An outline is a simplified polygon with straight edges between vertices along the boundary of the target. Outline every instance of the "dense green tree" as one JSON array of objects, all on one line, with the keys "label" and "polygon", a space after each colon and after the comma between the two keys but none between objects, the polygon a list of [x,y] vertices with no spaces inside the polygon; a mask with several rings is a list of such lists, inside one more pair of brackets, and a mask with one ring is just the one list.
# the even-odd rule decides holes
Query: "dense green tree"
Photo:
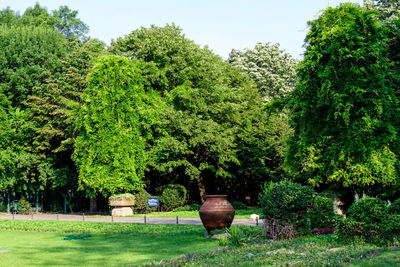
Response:
[{"label": "dense green tree", "polygon": [[151,115],[148,107],[153,96],[149,90],[145,93],[143,84],[144,80],[141,74],[142,64],[138,61],[133,61],[117,56],[105,56],[98,60],[88,76],[88,85],[82,96],[83,103],[80,109],[77,123],[80,133],[75,142],[74,158],[78,168],[80,188],[86,190],[90,195],[94,195],[98,192],[105,196],[116,193],[129,192],[140,190],[143,186],[142,180],[144,175],[145,159],[144,149],[146,140],[142,122],[148,120]]},{"label": "dense green tree", "polygon": [[291,112],[291,121],[295,132],[291,139],[287,162],[297,179],[317,186],[329,184],[356,189],[377,188],[394,183],[397,179],[398,152],[393,145],[396,140],[396,126],[398,119],[398,102],[391,84],[389,63],[386,57],[386,37],[384,27],[377,18],[377,12],[365,9],[353,4],[343,4],[336,8],[327,8],[316,20],[309,22],[310,28],[306,38],[306,50],[304,59],[299,68],[299,83],[292,95]]},{"label": "dense green tree", "polygon": [[77,17],[78,11],[71,10],[66,6],[60,6],[58,10],[55,10],[49,13],[46,8],[40,6],[38,2],[32,7],[28,7],[22,16],[15,12],[9,8],[4,9],[0,11],[0,24],[19,26],[42,27],[48,27],[56,29],[68,39],[87,39],[86,35],[89,29],[87,25]]},{"label": "dense green tree", "polygon": [[61,66],[57,75],[50,76],[42,85],[45,96],[29,96],[26,105],[32,110],[35,134],[32,139],[35,151],[43,158],[53,158],[54,167],[57,171],[57,178],[53,183],[53,187],[65,187],[69,189],[77,186],[77,177],[74,163],[71,158],[73,151],[74,137],[76,137],[75,122],[77,116],[76,112],[81,104],[81,94],[85,90],[87,85],[86,78],[89,71],[92,68],[94,59],[103,53],[104,49],[104,44],[96,40],[90,40],[84,43],[78,42],[67,52],[65,57],[60,59]]},{"label": "dense green tree", "polygon": [[111,43],[110,52],[130,58],[135,58],[154,63],[160,72],[153,74],[152,80],[154,89],[163,90],[171,90],[176,87],[190,81],[192,87],[201,87],[206,86],[222,76],[221,73],[222,69],[217,67],[221,61],[219,57],[215,55],[207,48],[202,49],[192,41],[186,38],[179,27],[173,24],[162,27],[158,27],[153,25],[148,28],[143,27],[132,32],[123,38],[119,38]]},{"label": "dense green tree", "polygon": [[60,66],[59,59],[65,55],[66,49],[63,37],[55,29],[36,27],[24,27],[0,25],[0,90],[12,101],[12,105],[21,107],[22,103],[26,100],[28,95],[43,96],[44,93],[40,85],[48,78],[55,73]]},{"label": "dense green tree", "polygon": [[249,76],[256,84],[260,94],[265,101],[275,100],[285,98],[294,88],[296,84],[296,60],[289,54],[279,48],[279,44],[261,43],[257,43],[254,49],[246,49],[242,51],[233,49],[229,56],[228,61],[232,66],[241,70],[249,75]]},{"label": "dense green tree", "polygon": [[52,12],[52,16],[56,19],[54,25],[58,30],[60,32],[66,37],[64,38],[70,39],[77,38],[84,39],[90,28],[82,21],[77,17],[79,11],[69,9],[67,6],[60,6],[59,9]]},{"label": "dense green tree", "polygon": [[54,171],[51,167],[51,162],[40,157],[31,150],[31,140],[33,133],[33,124],[31,120],[31,116],[29,110],[24,110],[4,105],[0,107],[0,191],[7,190],[16,192],[29,193],[38,190],[43,190],[47,184],[51,183],[55,177]]},{"label": "dense green tree", "polygon": [[[158,68],[159,72],[143,73],[153,88],[163,94],[165,105],[158,121],[153,125],[154,139],[148,143],[149,166],[148,173],[155,172],[158,181],[164,178],[165,184],[178,182],[187,185],[195,182],[198,188],[201,200],[205,199],[205,194],[214,191],[227,192],[239,179],[240,160],[253,162],[252,168],[247,169],[246,175],[256,172],[261,176],[266,177],[265,158],[259,152],[264,150],[253,147],[264,145],[264,142],[256,139],[265,137],[255,134],[251,137],[247,136],[252,134],[251,129],[264,122],[259,112],[263,112],[261,100],[255,88],[246,76],[231,67],[207,48],[201,48],[183,35],[181,29],[172,24],[164,27],[153,26],[134,31],[124,38],[119,38],[111,44],[110,51],[133,59],[140,59]],[[245,148],[252,152],[246,155],[238,151],[239,146],[244,152]]]}]

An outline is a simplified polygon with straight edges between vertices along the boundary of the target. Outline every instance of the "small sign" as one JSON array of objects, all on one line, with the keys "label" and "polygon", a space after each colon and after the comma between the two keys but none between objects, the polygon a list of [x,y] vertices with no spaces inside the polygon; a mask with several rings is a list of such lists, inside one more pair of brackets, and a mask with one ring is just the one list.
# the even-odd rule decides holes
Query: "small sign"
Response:
[{"label": "small sign", "polygon": [[148,207],[158,207],[159,205],[159,198],[149,198],[147,199]]}]

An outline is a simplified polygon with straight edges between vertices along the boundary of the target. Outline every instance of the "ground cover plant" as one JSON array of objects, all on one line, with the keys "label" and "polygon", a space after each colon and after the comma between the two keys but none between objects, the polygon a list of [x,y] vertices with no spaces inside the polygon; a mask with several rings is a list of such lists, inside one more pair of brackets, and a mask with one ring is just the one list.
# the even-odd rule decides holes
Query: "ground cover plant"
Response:
[{"label": "ground cover plant", "polygon": [[[168,266],[270,266],[274,265],[281,266],[341,266],[367,258],[372,257],[377,257],[375,262],[379,262],[379,257],[381,253],[386,253],[385,250],[376,246],[361,243],[347,244],[337,241],[334,235],[325,235],[323,236],[310,236],[298,238],[291,240],[272,241],[268,240],[252,239],[247,236],[243,241],[243,245],[239,247],[227,246],[218,248],[202,255],[196,255],[182,259],[174,259],[164,264]],[[400,251],[389,252],[399,257]],[[363,266],[362,264],[356,266]],[[386,257],[385,254],[381,254]]]}]

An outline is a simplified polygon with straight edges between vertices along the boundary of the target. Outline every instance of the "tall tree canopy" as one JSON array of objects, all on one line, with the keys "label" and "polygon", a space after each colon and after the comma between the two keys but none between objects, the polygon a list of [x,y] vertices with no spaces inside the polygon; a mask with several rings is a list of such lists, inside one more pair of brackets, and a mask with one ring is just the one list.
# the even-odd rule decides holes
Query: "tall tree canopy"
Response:
[{"label": "tall tree canopy", "polygon": [[397,178],[398,152],[393,145],[397,139],[395,126],[398,120],[398,102],[391,84],[389,63],[386,57],[386,38],[383,25],[377,18],[377,12],[365,9],[357,5],[347,3],[335,8],[327,8],[316,20],[309,22],[310,28],[306,38],[306,52],[299,68],[299,83],[292,95],[291,112],[291,121],[295,132],[291,140],[287,161],[297,178],[317,186],[325,184],[334,184],[357,189],[364,189],[372,186],[376,187],[393,184]]},{"label": "tall tree canopy", "polygon": [[[196,182],[201,199],[204,200],[206,192],[220,191],[227,192],[228,188],[239,182],[240,161],[248,160],[253,162],[252,167],[240,173],[250,176],[256,172],[261,177],[265,179],[267,173],[264,156],[257,147],[265,144],[264,137],[253,133],[251,129],[264,124],[262,107],[262,102],[256,90],[247,77],[231,67],[207,48],[201,48],[182,34],[182,30],[174,25],[161,27],[142,28],[112,43],[109,51],[134,59],[140,59],[157,67],[159,72],[142,73],[154,88],[164,96],[165,105],[159,119],[153,126],[155,137],[148,145],[149,163],[149,173],[154,172],[167,183],[176,181],[189,186],[192,181]],[[246,149],[251,153],[242,153]],[[256,178],[249,182],[256,182]]]},{"label": "tall tree canopy", "polygon": [[46,8],[40,6],[38,2],[32,7],[28,7],[22,16],[15,12],[9,8],[4,9],[0,11],[0,24],[19,26],[42,27],[49,27],[58,30],[67,39],[73,39],[77,38],[81,39],[85,39],[89,29],[87,25],[77,17],[79,11],[72,10],[65,6],[60,6],[58,10],[55,10],[49,13]]},{"label": "tall tree canopy", "polygon": [[294,88],[296,84],[296,60],[289,54],[279,48],[279,44],[261,43],[257,43],[254,49],[245,49],[244,51],[232,50],[229,56],[228,61],[232,66],[241,70],[249,75],[249,76],[256,84],[260,94],[265,101],[275,100],[285,98]]},{"label": "tall tree canopy", "polygon": [[82,96],[83,104],[81,108],[77,123],[81,131],[75,143],[74,157],[78,167],[80,187],[92,195],[98,192],[106,196],[115,193],[131,192],[141,189],[143,185],[142,180],[144,175],[145,159],[144,147],[146,141],[143,137],[141,123],[148,114],[146,113],[148,109],[146,99],[150,96],[145,94],[141,72],[140,62],[130,60],[116,56],[105,56],[98,60],[88,77],[88,85]]}]

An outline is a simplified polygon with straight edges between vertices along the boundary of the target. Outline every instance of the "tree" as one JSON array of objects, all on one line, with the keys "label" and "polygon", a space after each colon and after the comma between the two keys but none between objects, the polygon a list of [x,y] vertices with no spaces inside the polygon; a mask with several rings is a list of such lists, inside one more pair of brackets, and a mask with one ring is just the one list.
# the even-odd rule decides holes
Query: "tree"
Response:
[{"label": "tree", "polygon": [[49,77],[41,86],[45,92],[43,96],[28,96],[28,100],[25,103],[30,109],[32,113],[32,119],[34,126],[33,146],[36,152],[43,158],[52,158],[57,175],[57,179],[54,180],[53,187],[58,187],[59,191],[62,186],[65,190],[77,187],[77,179],[75,165],[71,158],[74,147],[74,139],[77,134],[75,127],[76,114],[81,104],[81,94],[86,88],[87,84],[86,80],[88,72],[93,66],[94,59],[100,56],[104,51],[104,43],[93,39],[86,42],[75,42],[64,58],[59,59],[61,66],[57,74]]},{"label": "tree", "polygon": [[44,93],[40,85],[49,77],[56,72],[59,65],[58,59],[64,56],[66,51],[64,40],[56,30],[47,28],[35,27],[23,27],[0,25],[0,49],[3,53],[0,53],[0,90],[12,101],[12,105],[21,107],[28,95],[32,95],[43,96]]},{"label": "tree", "polygon": [[395,126],[398,120],[398,102],[391,84],[389,68],[390,64],[386,57],[385,32],[383,26],[377,19],[377,12],[368,10],[353,4],[343,4],[336,8],[327,8],[316,20],[309,22],[310,29],[306,38],[306,52],[299,68],[299,84],[292,93],[291,110],[291,123],[295,131],[290,143],[287,162],[296,178],[317,187],[327,185],[356,189],[377,188],[395,183],[397,176],[398,152],[393,145],[397,142]]},{"label": "tree", "polygon": [[256,84],[260,94],[265,101],[275,100],[285,98],[294,88],[296,84],[296,60],[292,58],[292,56],[279,48],[279,44],[261,43],[257,43],[254,49],[245,49],[244,51],[234,50],[229,54],[228,62],[234,67],[248,74],[251,80],[253,80]]},{"label": "tree", "polygon": [[144,175],[145,159],[144,147],[146,141],[142,134],[141,122],[147,120],[143,117],[148,116],[147,99],[151,94],[145,95],[141,71],[140,62],[136,62],[117,56],[104,56],[99,59],[88,76],[88,86],[82,96],[83,105],[80,109],[77,126],[81,131],[75,142],[74,158],[78,168],[80,189],[84,189],[92,196],[98,192],[106,196],[116,193],[139,191],[143,186],[142,180]]},{"label": "tree", "polygon": [[[231,67],[207,48],[201,48],[192,41],[185,38],[180,28],[173,25],[162,27],[153,26],[136,30],[124,38],[120,38],[113,42],[110,48],[111,52],[133,59],[139,59],[145,61],[149,65],[153,64],[159,71],[148,73],[142,73],[155,90],[159,91],[164,97],[162,111],[159,118],[152,126],[154,138],[147,145],[146,150],[149,158],[148,175],[157,177],[157,181],[152,180],[151,183],[157,183],[162,180],[164,184],[178,183],[190,186],[194,181],[199,191],[200,199],[204,202],[206,193],[212,191],[227,192],[238,179],[237,170],[240,163],[238,148],[241,138],[238,133],[246,134],[242,129],[245,121],[254,127],[262,116],[253,116],[256,111],[261,112],[262,102],[256,90],[247,77]],[[260,155],[256,153],[247,154],[248,158],[257,155],[260,159],[251,159],[260,170],[265,163]],[[262,142],[252,142],[251,146],[265,144]]]},{"label": "tree", "polygon": [[82,21],[77,17],[79,11],[69,9],[67,6],[60,6],[59,9],[52,12],[52,16],[57,20],[54,25],[58,30],[60,32],[68,39],[78,38],[81,39],[85,39],[85,35],[89,32],[89,27]]},{"label": "tree", "polygon": [[67,39],[72,40],[77,38],[83,40],[87,39],[86,35],[89,29],[87,25],[77,17],[78,11],[71,10],[66,6],[60,6],[58,10],[55,10],[49,13],[46,8],[42,7],[37,3],[32,7],[28,7],[22,16],[15,12],[9,8],[4,9],[0,11],[0,24],[18,26],[43,27],[55,28],[57,30]]}]

